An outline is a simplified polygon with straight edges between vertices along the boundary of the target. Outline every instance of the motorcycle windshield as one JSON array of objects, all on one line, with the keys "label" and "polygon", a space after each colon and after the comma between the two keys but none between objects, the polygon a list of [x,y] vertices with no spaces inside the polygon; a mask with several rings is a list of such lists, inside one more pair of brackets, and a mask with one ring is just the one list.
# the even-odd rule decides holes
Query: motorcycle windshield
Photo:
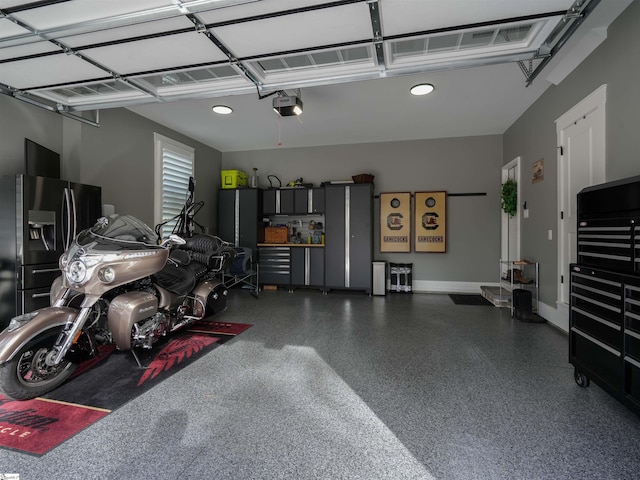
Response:
[{"label": "motorcycle windshield", "polygon": [[89,243],[94,242],[98,239],[106,240],[133,246],[158,246],[157,241],[157,236],[150,227],[143,222],[133,216],[127,215],[114,214],[107,217],[101,217],[94,226],[89,229],[84,231],[78,236],[77,241],[78,245],[85,245]]}]

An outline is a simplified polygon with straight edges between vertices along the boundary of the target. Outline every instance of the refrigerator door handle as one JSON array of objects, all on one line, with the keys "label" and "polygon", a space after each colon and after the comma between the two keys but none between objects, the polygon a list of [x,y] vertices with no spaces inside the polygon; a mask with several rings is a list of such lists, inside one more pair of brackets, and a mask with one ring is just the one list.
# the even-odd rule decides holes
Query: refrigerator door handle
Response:
[{"label": "refrigerator door handle", "polygon": [[60,270],[59,268],[49,268],[47,269],[33,269],[31,272],[32,274],[49,273],[61,271]]},{"label": "refrigerator door handle", "polygon": [[46,293],[42,293],[32,294],[31,297],[33,299],[48,297],[50,296],[50,293],[48,292],[44,292]]}]

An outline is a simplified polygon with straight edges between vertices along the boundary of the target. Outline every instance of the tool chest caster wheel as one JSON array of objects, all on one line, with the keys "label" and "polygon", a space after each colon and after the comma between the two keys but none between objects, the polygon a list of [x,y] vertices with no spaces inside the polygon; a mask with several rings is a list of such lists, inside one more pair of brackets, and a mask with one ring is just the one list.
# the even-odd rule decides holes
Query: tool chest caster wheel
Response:
[{"label": "tool chest caster wheel", "polygon": [[583,373],[581,372],[576,368],[574,371],[574,378],[577,384],[581,387],[585,388],[589,386],[590,382],[589,378]]}]

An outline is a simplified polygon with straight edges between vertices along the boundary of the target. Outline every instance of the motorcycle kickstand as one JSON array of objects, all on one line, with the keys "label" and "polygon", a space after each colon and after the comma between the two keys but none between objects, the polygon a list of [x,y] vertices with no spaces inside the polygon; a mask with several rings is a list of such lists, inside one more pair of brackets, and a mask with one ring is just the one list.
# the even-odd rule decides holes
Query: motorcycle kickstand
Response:
[{"label": "motorcycle kickstand", "polygon": [[138,355],[137,355],[133,349],[130,349],[130,350],[140,369],[145,369],[149,368],[147,366],[143,366],[139,359]]}]

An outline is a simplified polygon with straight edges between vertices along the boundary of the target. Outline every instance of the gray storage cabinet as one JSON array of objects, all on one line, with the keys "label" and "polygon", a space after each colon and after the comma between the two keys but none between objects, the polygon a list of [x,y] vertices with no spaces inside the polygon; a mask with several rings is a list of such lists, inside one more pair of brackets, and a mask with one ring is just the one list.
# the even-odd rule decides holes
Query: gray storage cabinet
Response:
[{"label": "gray storage cabinet", "polygon": [[270,189],[268,190],[264,190],[262,194],[263,200],[263,215],[267,216],[270,215],[288,215],[296,213],[294,209],[295,192],[294,189]]},{"label": "gray storage cabinet", "polygon": [[373,239],[372,227],[373,223],[373,184],[351,184],[349,185],[333,185],[325,186],[325,286],[326,290],[335,289],[363,290],[371,295],[372,283]]},{"label": "gray storage cabinet", "polygon": [[322,213],[324,212],[324,188],[308,188],[298,187],[296,188],[268,189],[263,191],[263,215],[267,216],[274,215],[296,215]]},{"label": "gray storage cabinet", "polygon": [[324,188],[313,188],[309,189],[303,188],[295,189],[294,214],[319,214],[324,213],[324,195],[325,193]]},{"label": "gray storage cabinet", "polygon": [[291,247],[291,286],[297,286],[316,287],[324,290],[324,247]]},{"label": "gray storage cabinet", "polygon": [[291,277],[291,248],[284,245],[280,247],[259,247],[260,283],[266,285],[290,286]]},{"label": "gray storage cabinet", "polygon": [[257,254],[257,246],[263,234],[261,226],[262,206],[262,190],[256,189],[220,189],[218,197],[218,236],[224,240],[232,243],[236,246],[251,248],[253,252]]}]

